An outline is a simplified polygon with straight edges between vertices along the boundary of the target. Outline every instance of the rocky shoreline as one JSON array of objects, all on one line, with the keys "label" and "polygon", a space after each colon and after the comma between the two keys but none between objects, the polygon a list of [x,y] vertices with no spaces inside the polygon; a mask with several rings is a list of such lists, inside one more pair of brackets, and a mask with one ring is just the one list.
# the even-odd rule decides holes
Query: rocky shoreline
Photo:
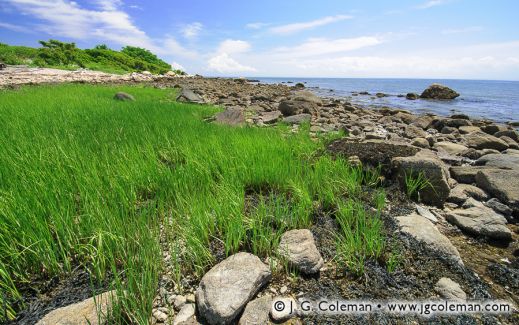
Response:
[{"label": "rocky shoreline", "polygon": [[[273,278],[264,261],[248,253],[238,253],[217,264],[197,283],[185,287],[182,296],[174,287],[167,271],[162,275],[151,319],[153,324],[194,324],[204,320],[213,323],[239,322],[245,324],[251,319],[282,322],[292,318],[291,323],[352,323],[408,321],[421,322],[416,316],[400,317],[382,314],[334,318],[328,315],[280,315],[271,310],[272,301],[277,299],[328,298],[357,299],[419,299],[434,298],[470,300],[502,299],[519,304],[519,180],[519,133],[512,126],[474,119],[462,114],[446,117],[434,115],[416,115],[404,110],[387,108],[372,109],[355,105],[344,99],[321,98],[306,90],[302,83],[294,86],[259,84],[243,79],[228,79],[193,77],[159,76],[144,73],[120,76],[90,72],[35,72],[22,68],[18,72],[8,69],[0,72],[0,87],[14,88],[18,85],[63,82],[102,83],[147,83],[160,88],[172,87],[181,88],[177,101],[218,105],[224,109],[211,120],[217,123],[239,126],[269,127],[278,123],[289,124],[292,132],[300,132],[303,124],[310,123],[309,132],[314,138],[329,133],[342,133],[348,136],[331,142],[327,149],[334,155],[344,156],[353,163],[382,167],[385,185],[390,189],[389,204],[382,216],[389,238],[402,250],[403,268],[391,275],[376,263],[367,263],[365,279],[359,279],[338,275],[334,262],[326,252],[327,241],[322,232],[324,228],[333,227],[335,221],[328,216],[321,216],[313,228],[286,235],[284,255],[309,276]],[[516,312],[507,316],[469,316],[463,315],[433,318],[432,321],[454,323],[500,322],[513,324],[518,320]],[[398,189],[403,188],[410,174],[422,175],[430,185],[418,190],[419,203],[411,202]],[[171,256],[164,250],[166,270]],[[307,247],[301,256],[298,245]],[[229,293],[234,293],[227,299],[217,299]]]}]

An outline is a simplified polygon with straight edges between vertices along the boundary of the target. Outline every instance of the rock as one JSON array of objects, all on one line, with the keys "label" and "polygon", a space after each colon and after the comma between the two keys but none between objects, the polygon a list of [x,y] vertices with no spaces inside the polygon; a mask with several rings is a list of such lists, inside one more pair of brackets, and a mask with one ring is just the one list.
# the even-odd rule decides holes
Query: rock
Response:
[{"label": "rock", "polygon": [[453,127],[445,126],[441,129],[441,133],[444,134],[452,134],[458,132],[457,128]]},{"label": "rock", "polygon": [[477,173],[476,180],[477,186],[481,188],[495,197],[505,204],[511,207],[515,210],[519,210],[519,170],[493,170],[482,170]]},{"label": "rock", "polygon": [[436,227],[430,221],[423,217],[416,214],[411,214],[411,215],[396,217],[398,223],[401,228],[401,231],[408,234],[416,239],[425,243],[432,249],[445,254],[462,265],[463,265],[460,255],[456,248],[452,244],[447,237],[440,233]]},{"label": "rock", "polygon": [[278,297],[273,299],[273,303],[272,303],[270,311],[270,315],[273,320],[277,322],[281,322],[286,321],[293,317],[297,316],[297,307],[296,309],[297,304],[293,298],[289,297]]},{"label": "rock", "polygon": [[429,99],[453,99],[461,95],[458,94],[458,93],[451,89],[443,85],[437,84],[436,83],[431,85],[428,88],[423,91],[420,97],[422,98]]},{"label": "rock", "polygon": [[488,154],[483,156],[474,163],[479,166],[492,167],[498,169],[519,169],[519,155],[511,154],[502,154],[499,153],[495,154]]},{"label": "rock", "polygon": [[302,83],[299,82],[295,84],[294,87],[298,89],[304,89],[305,87],[306,86]]},{"label": "rock", "polygon": [[305,91],[300,91],[293,96],[289,99],[281,101],[278,108],[281,113],[285,116],[290,116],[298,114],[303,113],[311,114],[317,111],[318,107],[322,105],[321,99],[312,93]]},{"label": "rock", "polygon": [[243,113],[240,109],[236,109],[230,108],[222,112],[216,114],[215,118],[215,122],[221,124],[229,125],[234,126],[241,125],[245,123],[245,119]]},{"label": "rock", "polygon": [[406,137],[411,139],[414,138],[424,138],[428,135],[423,129],[411,124],[406,127],[405,134]]},{"label": "rock", "polygon": [[460,113],[458,114],[454,114],[449,117],[452,119],[459,119],[470,120],[470,117],[469,116],[465,114]]},{"label": "rock", "polygon": [[122,101],[135,101],[135,98],[131,95],[127,93],[123,92],[119,92],[114,95],[114,99]]},{"label": "rock", "polygon": [[328,150],[335,154],[347,157],[356,156],[363,162],[377,167],[380,164],[388,166],[390,165],[392,159],[396,157],[403,157],[414,156],[420,149],[405,143],[389,141],[373,140],[361,141],[357,141],[346,138],[342,138],[333,142],[328,146]]},{"label": "rock", "polygon": [[482,205],[468,208],[469,209],[456,209],[446,215],[446,219],[451,223],[457,226],[462,230],[468,234],[486,236],[490,238],[502,240],[511,240],[511,231],[506,226],[507,221],[503,216],[496,213],[491,209]]},{"label": "rock", "polygon": [[379,93],[381,92],[375,94],[377,95],[374,95],[378,98],[380,98],[387,97],[388,95],[384,93]]},{"label": "rock", "polygon": [[504,126],[493,124],[489,124],[491,125],[486,125],[481,127],[482,130],[486,133],[490,135],[493,135],[501,131],[505,131],[508,129]]},{"label": "rock", "polygon": [[472,123],[467,119],[456,119],[452,118],[450,119],[446,119],[444,120],[444,124],[449,127],[453,127],[457,129],[460,127],[463,127],[472,126]]},{"label": "rock", "polygon": [[481,152],[473,148],[468,148],[468,149],[464,151],[459,154],[461,156],[472,160],[476,160],[480,158],[481,156]]},{"label": "rock", "polygon": [[468,146],[477,149],[494,149],[500,151],[502,151],[508,148],[508,144],[502,140],[491,135],[487,134],[483,132],[473,132],[464,136],[465,140]]},{"label": "rock", "polygon": [[443,142],[436,142],[432,147],[438,150],[442,150],[452,155],[459,155],[468,149],[468,148],[462,145],[446,141],[441,141]]},{"label": "rock", "polygon": [[111,307],[114,300],[116,300],[116,295],[115,291],[110,291],[87,299],[81,302],[55,309],[50,312],[41,319],[36,325],[84,325],[88,324],[93,325],[103,324],[99,322],[98,311],[101,311],[102,315],[106,315]]},{"label": "rock", "polygon": [[449,278],[442,277],[436,284],[434,289],[441,297],[448,300],[452,300],[465,301],[467,297],[465,292],[461,289],[460,285]]},{"label": "rock", "polygon": [[428,140],[424,138],[416,138],[412,140],[412,145],[416,146],[420,148],[430,148],[430,145]]},{"label": "rock", "polygon": [[518,132],[514,130],[503,130],[495,133],[494,136],[499,138],[503,136],[506,136],[512,139],[517,142],[519,142],[519,132]]},{"label": "rock", "polygon": [[426,130],[431,126],[431,124],[434,119],[434,117],[429,115],[426,115],[418,117],[412,122],[412,125],[414,125],[423,129]]},{"label": "rock", "polygon": [[194,92],[190,89],[184,88],[183,87],[180,93],[177,97],[176,100],[180,102],[195,103],[202,104],[205,102],[202,97]]},{"label": "rock", "polygon": [[239,321],[238,325],[266,325],[270,324],[269,313],[272,306],[272,298],[269,294],[262,297],[255,299],[248,303]]},{"label": "rock", "polygon": [[416,205],[416,209],[419,215],[426,218],[432,222],[435,223],[439,222],[438,221],[437,217],[432,213],[431,213],[429,209],[421,206],[420,205]]},{"label": "rock", "polygon": [[514,211],[511,209],[506,205],[502,203],[497,199],[496,198],[492,198],[485,203],[486,206],[493,209],[496,212],[506,217],[510,217]]},{"label": "rock", "polygon": [[0,70],[3,70],[7,68],[7,65],[5,63],[1,62],[0,63]]},{"label": "rock", "polygon": [[468,134],[474,132],[481,132],[481,129],[479,127],[475,126],[460,126],[458,129],[461,134]]},{"label": "rock", "polygon": [[394,115],[395,118],[399,119],[405,123],[406,124],[411,124],[417,121],[418,117],[415,115],[407,112],[400,111]]},{"label": "rock", "polygon": [[305,274],[313,274],[319,272],[320,268],[323,266],[324,262],[320,254],[315,245],[314,238],[310,230],[306,229],[298,229],[285,232],[282,236],[279,244],[278,253],[282,256],[287,259],[289,263]]},{"label": "rock", "polygon": [[241,312],[250,299],[259,291],[259,289],[269,281],[271,277],[271,273],[267,265],[263,264],[259,258],[249,253],[241,252],[229,257],[215,266],[208,272],[203,277],[196,292],[196,297],[197,305],[200,315],[211,324],[215,324],[228,323],[234,320]]},{"label": "rock", "polygon": [[508,144],[509,148],[514,149],[519,149],[519,145],[516,141],[511,138],[507,136],[501,136],[499,138]]},{"label": "rock", "polygon": [[406,99],[411,100],[417,100],[419,97],[419,95],[415,93],[407,93],[406,95]]},{"label": "rock", "polygon": [[304,114],[300,114],[289,116],[284,117],[282,121],[285,123],[293,125],[295,124],[298,125],[303,123],[308,122],[311,120],[311,116],[310,114],[306,114],[302,113]]},{"label": "rock", "polygon": [[450,191],[450,187],[448,181],[449,177],[449,173],[445,165],[435,155],[424,152],[411,157],[397,157],[392,160],[392,167],[396,174],[396,177],[402,187],[405,188],[405,178],[413,175],[416,177],[421,174],[429,181],[430,185],[419,191],[419,194],[424,203],[441,207],[449,195]]},{"label": "rock", "polygon": [[470,197],[480,201],[488,199],[488,195],[484,191],[477,187],[471,185],[465,184],[459,184],[451,190],[450,194],[447,200],[458,204],[462,204]]},{"label": "rock", "polygon": [[476,182],[476,174],[480,171],[489,169],[488,167],[480,166],[452,166],[450,169],[450,173],[452,178],[453,178],[460,183],[467,184],[472,184]]},{"label": "rock", "polygon": [[168,318],[168,317],[167,313],[164,312],[159,309],[155,309],[152,311],[152,315],[155,320],[159,322],[165,322]]},{"label": "rock", "polygon": [[188,321],[195,316],[196,310],[195,304],[191,303],[187,303],[189,304],[185,304],[176,316],[173,321],[173,325],[179,325],[183,323]]},{"label": "rock", "polygon": [[177,295],[173,301],[174,308],[177,310],[179,310],[185,305],[187,301],[186,297],[181,295]]},{"label": "rock", "polygon": [[280,112],[278,111],[274,111],[270,112],[265,112],[261,114],[261,119],[264,124],[273,124],[277,122],[281,116]]}]

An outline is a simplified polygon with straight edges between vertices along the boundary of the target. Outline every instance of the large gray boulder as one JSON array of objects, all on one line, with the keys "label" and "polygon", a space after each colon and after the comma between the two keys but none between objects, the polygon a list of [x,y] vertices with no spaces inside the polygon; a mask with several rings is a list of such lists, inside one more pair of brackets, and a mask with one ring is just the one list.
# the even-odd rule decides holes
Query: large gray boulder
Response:
[{"label": "large gray boulder", "polygon": [[460,255],[458,251],[446,236],[445,236],[427,219],[417,214],[414,213],[409,215],[397,217],[396,218],[401,231],[428,245],[432,249],[440,252],[446,255],[460,264],[463,265]]},{"label": "large gray boulder", "polygon": [[484,132],[474,132],[464,135],[464,138],[468,146],[479,150],[484,149],[494,149],[499,151],[503,151],[509,147],[506,142],[496,137],[491,135]]},{"label": "large gray boulder", "polygon": [[296,229],[285,232],[282,236],[279,244],[278,253],[289,261],[288,262],[304,274],[313,274],[319,272],[324,263],[323,259],[315,244],[314,238],[310,230],[306,229]]},{"label": "large gray boulder", "polygon": [[442,150],[451,155],[459,155],[461,154],[468,149],[468,148],[460,144],[458,144],[446,141],[441,141],[443,142],[438,142],[434,143],[433,148],[434,148],[438,150]]},{"label": "large gray boulder", "polygon": [[118,92],[114,95],[114,99],[122,101],[135,101],[135,98],[131,95],[127,93],[123,92]]},{"label": "large gray boulder", "polygon": [[248,303],[237,325],[266,325],[270,324],[269,314],[272,304],[272,298],[269,294],[262,297],[255,299]]},{"label": "large gray boulder", "polygon": [[[43,317],[36,325],[79,325],[88,324],[93,325],[104,324],[103,320],[107,315],[113,303],[116,299],[115,291],[110,291],[87,299],[81,302],[55,309]],[[98,320],[101,319],[101,324]]]},{"label": "large gray boulder", "polygon": [[285,123],[293,125],[296,124],[298,125],[303,123],[308,122],[311,120],[311,115],[309,114],[304,113],[300,114],[289,116],[284,117],[282,121]]},{"label": "large gray boulder", "polygon": [[471,197],[479,201],[485,201],[488,199],[488,195],[481,189],[475,186],[467,184],[459,184],[452,189],[448,198],[448,201],[453,202],[459,204],[463,204],[467,199]]},{"label": "large gray boulder", "polygon": [[495,197],[505,204],[512,207],[515,210],[519,210],[519,170],[510,170],[490,169],[488,170],[481,170],[476,175],[476,180],[477,186],[481,188]]},{"label": "large gray boulder", "polygon": [[429,183],[429,185],[417,192],[424,203],[442,207],[450,193],[449,178],[449,173],[445,164],[432,153],[426,151],[422,151],[414,156],[408,157],[397,157],[392,160],[392,165],[396,178],[403,189],[406,185],[406,177],[418,177],[421,173]]},{"label": "large gray boulder", "polygon": [[498,214],[491,209],[482,205],[478,205],[467,209],[456,209],[446,215],[446,219],[451,223],[459,227],[463,231],[470,234],[484,236],[495,239],[504,240],[511,240],[511,231],[506,226],[507,221],[504,216]]},{"label": "large gray boulder", "polygon": [[271,272],[268,266],[261,262],[259,258],[249,253],[241,252],[229,257],[215,266],[208,272],[203,277],[196,292],[196,298],[198,310],[201,316],[211,324],[226,324],[232,322],[241,312],[245,306],[264,285],[271,279]]},{"label": "large gray boulder", "polygon": [[475,164],[479,166],[493,167],[499,169],[519,169],[519,155],[515,154],[489,154],[483,156],[477,160]]},{"label": "large gray boulder", "polygon": [[450,88],[440,84],[435,83],[431,85],[428,88],[423,91],[420,97],[422,98],[429,99],[454,99],[459,96],[461,95]]},{"label": "large gray boulder", "polygon": [[302,113],[309,114],[315,113],[322,104],[321,99],[315,95],[309,92],[305,91],[300,91],[290,98],[285,100],[281,101],[278,108],[281,113],[285,116],[290,116],[300,114]]},{"label": "large gray boulder", "polygon": [[223,124],[227,125],[236,126],[241,125],[245,123],[245,118],[243,112],[239,109],[229,108],[224,111],[217,113],[214,121],[219,124]]},{"label": "large gray boulder", "polygon": [[191,89],[183,88],[178,96],[176,100],[180,102],[195,103],[202,104],[205,102],[201,96],[197,94],[193,91]]}]

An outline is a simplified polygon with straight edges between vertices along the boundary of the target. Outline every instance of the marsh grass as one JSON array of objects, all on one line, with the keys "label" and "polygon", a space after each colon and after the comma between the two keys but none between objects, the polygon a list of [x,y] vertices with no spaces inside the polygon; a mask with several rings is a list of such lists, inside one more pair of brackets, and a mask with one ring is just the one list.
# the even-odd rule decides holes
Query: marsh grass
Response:
[{"label": "marsh grass", "polygon": [[[114,323],[146,323],[149,319],[160,273],[163,268],[159,237],[166,238],[172,258],[171,271],[178,290],[183,290],[181,280],[185,274],[203,275],[216,261],[209,244],[215,240],[222,243],[225,256],[245,249],[263,258],[273,257],[281,235],[285,230],[311,227],[316,207],[330,211],[341,225],[337,238],[338,261],[348,269],[360,274],[365,260],[379,257],[385,245],[379,213],[367,211],[362,198],[366,187],[378,187],[378,171],[367,171],[322,153],[324,141],[311,141],[305,125],[298,134],[290,134],[283,125],[277,128],[234,128],[207,123],[203,119],[218,111],[215,107],[175,103],[170,100],[173,91],[137,86],[60,85],[33,87],[0,92],[0,215],[0,305],[6,305],[7,318],[13,318],[21,296],[19,284],[30,284],[33,278],[66,277],[74,267],[82,266],[88,269],[98,281],[109,279],[112,287],[118,290],[120,299],[113,314]],[[111,99],[116,91],[126,91],[135,96],[136,102],[119,102]],[[385,195],[378,191],[372,202],[379,210],[383,210]]]},{"label": "marsh grass", "polygon": [[419,202],[421,200],[420,195],[420,191],[421,191],[429,187],[434,190],[433,186],[424,174],[423,172],[414,172],[412,171],[408,173],[405,173],[404,177],[406,194],[411,199],[415,199]]}]

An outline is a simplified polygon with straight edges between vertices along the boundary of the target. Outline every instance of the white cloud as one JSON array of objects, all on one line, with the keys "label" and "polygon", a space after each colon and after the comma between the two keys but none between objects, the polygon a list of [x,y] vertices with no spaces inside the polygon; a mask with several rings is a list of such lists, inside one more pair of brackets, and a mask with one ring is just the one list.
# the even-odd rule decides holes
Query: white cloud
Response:
[{"label": "white cloud", "polygon": [[102,10],[110,11],[114,11],[118,9],[118,7],[122,4],[122,0],[95,0],[95,1]]},{"label": "white cloud", "polygon": [[322,26],[341,21],[354,18],[353,16],[347,15],[338,15],[334,16],[329,16],[325,17],[315,20],[307,22],[294,23],[290,24],[282,25],[270,28],[269,31],[276,34],[291,34],[305,30],[312,29],[317,27]]},{"label": "white cloud", "polygon": [[31,33],[33,31],[27,27],[8,23],[4,23],[0,22],[0,28],[3,28],[11,30],[17,32],[27,33]]},{"label": "white cloud", "polygon": [[469,27],[454,29],[445,29],[441,31],[442,34],[447,35],[452,34],[469,33],[474,32],[478,32],[483,30],[483,27],[479,26],[473,26]]},{"label": "white cloud", "polygon": [[246,25],[246,28],[253,29],[260,29],[268,26],[272,24],[271,23],[267,23],[258,22],[254,23],[250,23]]},{"label": "white cloud", "polygon": [[361,36],[363,37],[336,39],[312,38],[299,45],[291,47],[283,47],[273,50],[273,53],[277,55],[292,57],[292,58],[301,57],[321,56],[323,55],[351,51],[371,46],[377,45],[382,43],[382,40],[376,37],[370,36]]},{"label": "white cloud", "polygon": [[255,72],[256,70],[255,68],[241,64],[234,59],[230,57],[227,53],[221,53],[209,59],[208,64],[208,68],[209,70],[224,74],[231,74],[247,72]]},{"label": "white cloud", "polygon": [[185,71],[185,69],[182,65],[177,62],[173,62],[171,63],[172,69],[176,70],[180,70]]},{"label": "white cloud", "polygon": [[162,54],[169,55],[173,54],[177,56],[192,59],[197,59],[199,56],[197,52],[188,49],[182,46],[175,38],[171,37],[167,37],[163,42],[161,47],[157,49],[157,53]]},{"label": "white cloud", "polygon": [[419,9],[426,9],[437,6],[442,5],[448,2],[450,0],[430,0],[416,7]]},{"label": "white cloud", "polygon": [[222,42],[221,42],[218,48],[217,52],[220,53],[225,53],[229,54],[238,53],[243,53],[248,51],[252,48],[251,47],[250,43],[247,42],[242,40],[236,40],[228,39]]},{"label": "white cloud", "polygon": [[187,39],[195,39],[203,29],[203,25],[199,22],[195,22],[184,26],[181,31],[182,35]]}]

